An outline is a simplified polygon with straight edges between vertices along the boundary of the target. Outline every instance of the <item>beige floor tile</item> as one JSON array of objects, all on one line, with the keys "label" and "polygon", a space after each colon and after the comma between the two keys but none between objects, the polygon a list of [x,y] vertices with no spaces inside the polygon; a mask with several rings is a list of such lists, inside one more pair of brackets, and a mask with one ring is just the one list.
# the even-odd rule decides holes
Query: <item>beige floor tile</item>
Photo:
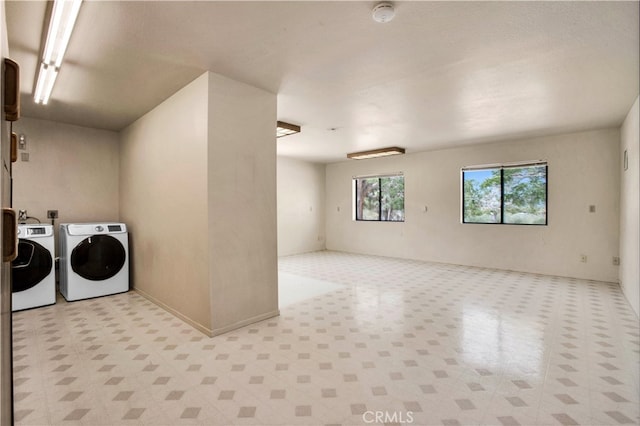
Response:
[{"label": "beige floor tile", "polygon": [[340,253],[326,251],[279,259],[284,290],[291,292],[278,317],[210,339],[134,292],[72,303],[59,299],[57,305],[14,313],[14,374],[16,425],[57,424],[192,424],[297,425],[346,424],[365,425],[382,418],[386,423],[441,424],[531,425],[536,424],[610,424],[640,423],[638,366],[640,358],[638,321],[616,284],[513,272]]}]

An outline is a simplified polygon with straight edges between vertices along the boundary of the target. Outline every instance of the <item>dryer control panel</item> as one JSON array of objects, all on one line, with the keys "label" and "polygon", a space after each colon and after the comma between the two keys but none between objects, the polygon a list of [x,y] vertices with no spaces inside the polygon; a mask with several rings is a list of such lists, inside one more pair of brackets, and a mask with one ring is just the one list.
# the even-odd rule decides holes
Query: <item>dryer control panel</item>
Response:
[{"label": "dryer control panel", "polygon": [[61,224],[61,230],[64,230],[69,235],[76,235],[80,236],[85,235],[87,236],[101,234],[127,233],[126,225],[123,223],[83,223],[81,224]]}]

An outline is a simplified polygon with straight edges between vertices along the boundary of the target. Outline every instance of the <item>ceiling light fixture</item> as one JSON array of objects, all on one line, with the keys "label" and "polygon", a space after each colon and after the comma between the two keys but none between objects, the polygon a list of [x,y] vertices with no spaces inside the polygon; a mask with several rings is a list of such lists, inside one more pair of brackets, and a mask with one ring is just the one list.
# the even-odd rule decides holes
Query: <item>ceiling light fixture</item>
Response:
[{"label": "ceiling light fixture", "polygon": [[301,127],[297,125],[292,124],[281,121],[277,121],[277,132],[276,137],[278,138],[299,133],[301,132]]},{"label": "ceiling light fixture", "polygon": [[394,18],[395,14],[394,8],[392,3],[387,2],[383,2],[376,5],[372,11],[373,20],[379,23],[386,23],[390,21]]},{"label": "ceiling light fixture", "polygon": [[51,17],[49,24],[41,63],[39,68],[34,97],[36,103],[47,104],[60,68],[65,53],[78,15],[82,0],[55,0],[52,10]]},{"label": "ceiling light fixture", "polygon": [[387,156],[404,154],[406,149],[398,147],[389,147],[387,148],[378,149],[374,150],[364,151],[353,153],[348,153],[346,158],[359,160],[360,159],[366,159]]}]

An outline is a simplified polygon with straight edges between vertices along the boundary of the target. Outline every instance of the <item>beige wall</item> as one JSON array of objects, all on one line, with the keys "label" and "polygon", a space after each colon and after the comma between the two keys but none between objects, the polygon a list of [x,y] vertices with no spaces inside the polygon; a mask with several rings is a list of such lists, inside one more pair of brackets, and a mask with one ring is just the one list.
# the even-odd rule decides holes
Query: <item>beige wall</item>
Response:
[{"label": "beige wall", "polygon": [[274,131],[276,100],[275,95],[211,73],[205,73],[122,132],[120,187],[122,220],[129,224],[132,244],[133,285],[139,292],[211,336],[278,314],[277,297],[276,176]]},{"label": "beige wall", "polygon": [[132,283],[135,289],[206,333],[211,329],[209,295],[207,221],[207,144],[208,80],[205,74],[188,85],[124,130],[121,134],[120,180],[121,220],[129,225],[132,259]]},{"label": "beige wall", "polygon": [[620,221],[620,255],[621,259],[620,276],[620,283],[623,291],[636,313],[640,317],[640,195],[640,146],[639,123],[640,117],[639,102],[637,98],[621,128],[621,139],[620,158],[622,163],[624,151],[627,150],[628,164],[627,170],[621,169],[621,198]]},{"label": "beige wall", "polygon": [[307,162],[291,158],[279,156],[277,160],[277,177],[278,255],[283,256],[321,250],[325,249],[325,165]]},{"label": "beige wall", "polygon": [[[327,166],[326,177],[327,199],[327,249],[547,274],[617,282],[619,268],[613,265],[612,258],[618,255],[619,199],[619,130],[611,129],[429,152],[379,159],[335,163]],[[460,224],[460,168],[472,165],[533,160],[546,159],[549,165],[548,226],[521,226]],[[352,220],[352,176],[392,172],[404,172],[406,190],[406,221],[401,223],[356,222]],[[596,213],[589,213],[589,205],[596,205]],[[588,257],[587,263],[580,263],[582,253]]]},{"label": "beige wall", "polygon": [[213,334],[218,334],[260,320],[278,315],[276,184],[276,147],[275,143],[276,95],[209,72],[209,116],[208,187],[211,300]]},{"label": "beige wall", "polygon": [[[114,132],[70,125],[51,121],[23,117],[14,124],[14,130],[18,135],[24,134],[27,141],[27,150],[19,150],[19,157],[13,168],[13,204],[15,209],[26,209],[29,216],[37,217],[43,222],[50,222],[46,215],[47,210],[58,210],[59,218],[55,221],[56,225],[69,222],[119,221],[119,138],[118,133]],[[20,159],[22,153],[29,153],[29,161],[25,162]]]}]

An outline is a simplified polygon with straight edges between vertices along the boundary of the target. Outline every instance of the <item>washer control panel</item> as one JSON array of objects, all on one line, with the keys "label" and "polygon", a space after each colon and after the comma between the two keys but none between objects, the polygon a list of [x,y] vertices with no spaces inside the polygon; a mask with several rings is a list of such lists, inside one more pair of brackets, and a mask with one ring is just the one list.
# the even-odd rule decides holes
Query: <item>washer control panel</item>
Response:
[{"label": "washer control panel", "polygon": [[53,226],[48,224],[18,224],[18,235],[20,238],[35,237],[45,237],[53,235]]}]

